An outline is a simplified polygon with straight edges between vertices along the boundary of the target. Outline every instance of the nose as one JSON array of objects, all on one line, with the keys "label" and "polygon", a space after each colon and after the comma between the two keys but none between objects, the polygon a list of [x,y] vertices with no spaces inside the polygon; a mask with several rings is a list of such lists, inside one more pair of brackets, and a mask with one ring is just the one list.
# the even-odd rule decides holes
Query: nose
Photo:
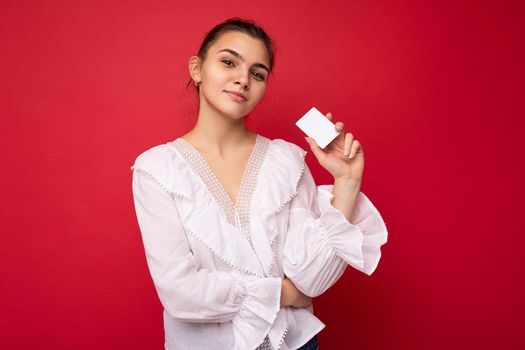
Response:
[{"label": "nose", "polygon": [[241,72],[239,75],[239,76],[236,81],[236,84],[240,84],[243,90],[244,89],[248,89],[249,87],[249,78],[247,74]]}]

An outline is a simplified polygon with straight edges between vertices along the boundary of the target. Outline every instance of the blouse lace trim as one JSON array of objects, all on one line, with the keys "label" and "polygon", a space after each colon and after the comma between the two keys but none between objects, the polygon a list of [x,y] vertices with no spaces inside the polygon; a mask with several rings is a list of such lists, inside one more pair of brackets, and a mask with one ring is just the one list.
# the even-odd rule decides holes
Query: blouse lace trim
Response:
[{"label": "blouse lace trim", "polygon": [[259,170],[262,164],[268,149],[269,140],[257,134],[256,141],[243,174],[238,194],[237,203],[234,204],[221,183],[204,158],[192,145],[182,138],[177,139],[171,143],[180,153],[194,172],[199,176],[207,187],[220,208],[222,208],[229,223],[236,227],[246,238],[254,250],[250,232],[250,216],[252,195],[256,187]]},{"label": "blouse lace trim", "polygon": [[[202,156],[192,145],[182,138],[179,138],[171,143],[176,147],[195,173],[201,178],[218,204],[223,209],[229,223],[237,227],[246,238],[254,250],[250,234],[250,212],[252,195],[256,187],[259,170],[267,152],[268,146],[268,140],[257,135],[256,141],[243,174],[238,194],[237,202],[235,205],[206,161]],[[270,350],[272,349],[269,337],[267,335],[262,343],[257,348],[257,350]]]}]

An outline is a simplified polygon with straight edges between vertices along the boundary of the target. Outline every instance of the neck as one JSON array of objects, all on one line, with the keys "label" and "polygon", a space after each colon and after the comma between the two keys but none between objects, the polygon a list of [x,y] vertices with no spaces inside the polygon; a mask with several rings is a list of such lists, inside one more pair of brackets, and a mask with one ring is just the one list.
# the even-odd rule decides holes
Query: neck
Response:
[{"label": "neck", "polygon": [[201,104],[197,121],[192,130],[186,134],[184,138],[191,141],[193,145],[201,151],[221,157],[226,154],[236,153],[243,146],[254,142],[256,134],[244,126],[244,117],[237,119],[222,114]]}]

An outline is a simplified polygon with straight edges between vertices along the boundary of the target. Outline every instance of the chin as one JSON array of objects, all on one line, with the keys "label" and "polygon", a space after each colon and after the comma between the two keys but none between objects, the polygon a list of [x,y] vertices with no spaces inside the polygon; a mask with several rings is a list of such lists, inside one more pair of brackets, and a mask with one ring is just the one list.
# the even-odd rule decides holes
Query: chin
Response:
[{"label": "chin", "polygon": [[231,114],[227,114],[233,119],[241,119],[248,115],[250,113],[239,113],[233,114],[233,113]]},{"label": "chin", "polygon": [[251,109],[248,110],[239,108],[234,108],[228,109],[226,108],[222,110],[222,111],[224,115],[227,115],[234,119],[240,119],[242,118],[251,112]]}]

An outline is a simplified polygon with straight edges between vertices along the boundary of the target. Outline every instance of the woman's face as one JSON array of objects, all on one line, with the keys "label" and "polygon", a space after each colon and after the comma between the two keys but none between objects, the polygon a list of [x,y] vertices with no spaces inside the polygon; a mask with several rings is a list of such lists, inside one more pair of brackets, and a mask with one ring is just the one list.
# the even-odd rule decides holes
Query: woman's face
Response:
[{"label": "woman's face", "polygon": [[[235,118],[241,118],[251,111],[265,94],[269,72],[269,59],[266,47],[260,40],[253,38],[246,34],[238,32],[226,32],[214,44],[209,47],[205,61],[199,67],[191,61],[195,56],[190,59],[190,72],[194,80],[201,82],[199,92],[201,108],[206,104],[220,113]],[[245,99],[236,98],[227,92],[236,92],[244,95]]]}]

